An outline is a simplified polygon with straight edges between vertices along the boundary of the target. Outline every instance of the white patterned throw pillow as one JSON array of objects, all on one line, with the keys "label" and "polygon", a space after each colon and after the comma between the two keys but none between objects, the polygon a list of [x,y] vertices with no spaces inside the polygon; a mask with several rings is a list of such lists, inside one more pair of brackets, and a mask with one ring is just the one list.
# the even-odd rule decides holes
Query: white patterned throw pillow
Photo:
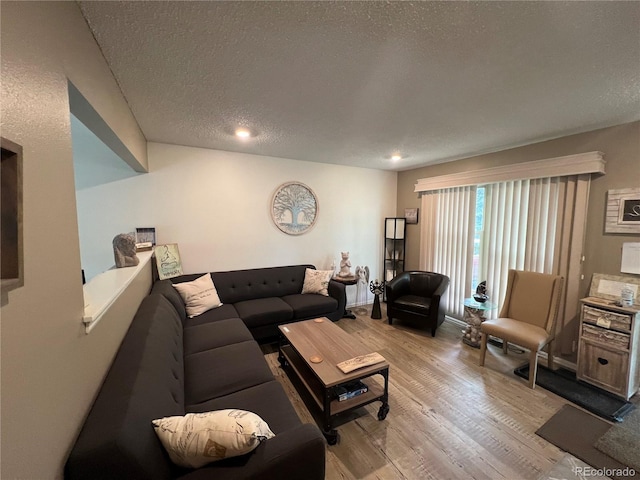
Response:
[{"label": "white patterned throw pillow", "polygon": [[213,282],[210,274],[206,274],[191,282],[187,282],[172,284],[180,294],[185,304],[187,315],[191,318],[201,314],[211,309],[222,305],[216,289]]},{"label": "white patterned throw pillow", "polygon": [[320,294],[328,297],[328,288],[329,282],[333,274],[333,271],[323,271],[307,268],[305,271],[305,276],[302,291],[303,294],[307,293]]},{"label": "white patterned throw pillow", "polygon": [[174,464],[189,468],[199,468],[209,463],[227,458],[241,455],[251,452],[264,440],[276,436],[270,429],[267,423],[254,413],[235,409],[222,410],[202,413],[190,413],[183,416],[167,417],[151,421],[156,433]]}]

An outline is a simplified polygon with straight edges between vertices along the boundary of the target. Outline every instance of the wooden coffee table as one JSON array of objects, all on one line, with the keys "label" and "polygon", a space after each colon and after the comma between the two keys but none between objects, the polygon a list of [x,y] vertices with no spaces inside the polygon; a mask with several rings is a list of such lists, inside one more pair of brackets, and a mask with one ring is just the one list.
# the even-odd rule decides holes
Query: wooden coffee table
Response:
[{"label": "wooden coffee table", "polygon": [[[384,420],[389,412],[388,397],[388,379],[389,365],[386,360],[369,366],[363,367],[346,374],[338,368],[336,364],[358,356],[373,353],[370,349],[325,317],[278,326],[282,334],[279,347],[279,360],[282,367],[295,376],[314,401],[315,405],[308,405],[310,409],[320,411],[319,421],[327,442],[332,445],[338,441],[338,433],[333,427],[333,422],[337,415],[377,401],[383,402],[378,413],[378,420]],[[367,385],[368,391],[355,397],[342,401],[337,400],[336,389],[358,379]],[[384,380],[384,387],[368,378],[380,374]]]}]

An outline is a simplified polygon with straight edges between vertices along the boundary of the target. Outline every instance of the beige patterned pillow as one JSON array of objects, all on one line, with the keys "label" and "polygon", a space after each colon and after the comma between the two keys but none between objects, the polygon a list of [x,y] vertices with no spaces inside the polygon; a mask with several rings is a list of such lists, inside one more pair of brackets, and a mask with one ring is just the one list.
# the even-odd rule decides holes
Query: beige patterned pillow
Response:
[{"label": "beige patterned pillow", "polygon": [[223,410],[201,413],[190,413],[183,416],[167,417],[151,421],[156,433],[174,464],[189,468],[199,468],[209,463],[231,457],[242,455],[250,452],[258,446],[260,442],[275,436],[267,424],[256,413],[234,409]]},{"label": "beige patterned pillow", "polygon": [[305,276],[302,291],[303,294],[307,293],[320,294],[328,297],[328,288],[329,282],[333,274],[333,271],[321,271],[307,268],[305,271]]},{"label": "beige patterned pillow", "polygon": [[185,282],[174,284],[173,285],[180,294],[185,304],[187,314],[190,318],[201,314],[211,309],[222,305],[216,289],[210,274],[206,274],[191,282]]}]

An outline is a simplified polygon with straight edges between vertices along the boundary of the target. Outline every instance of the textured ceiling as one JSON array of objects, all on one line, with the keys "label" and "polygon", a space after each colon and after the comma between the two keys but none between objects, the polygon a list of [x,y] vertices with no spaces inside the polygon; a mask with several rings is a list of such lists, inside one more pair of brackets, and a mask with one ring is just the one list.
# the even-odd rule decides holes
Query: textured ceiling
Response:
[{"label": "textured ceiling", "polygon": [[[287,2],[145,2],[88,1],[78,2],[147,140],[310,161],[396,170],[437,163],[640,119],[640,2]],[[250,128],[254,136],[243,142],[232,135],[238,125]],[[406,157],[394,163],[390,157],[396,150]]]}]

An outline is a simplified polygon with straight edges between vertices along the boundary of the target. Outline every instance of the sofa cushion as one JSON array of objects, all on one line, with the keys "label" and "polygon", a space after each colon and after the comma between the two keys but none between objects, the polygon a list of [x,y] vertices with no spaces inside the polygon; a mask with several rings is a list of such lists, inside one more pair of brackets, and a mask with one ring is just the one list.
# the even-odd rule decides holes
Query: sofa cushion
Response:
[{"label": "sofa cushion", "polygon": [[183,334],[184,350],[184,354],[188,355],[232,344],[253,340],[253,337],[242,320],[238,318],[217,321],[185,328]]},{"label": "sofa cushion", "polygon": [[185,356],[184,362],[185,376],[185,403],[191,405],[201,403],[214,398],[236,392],[243,389],[273,380],[273,376],[264,359],[263,353],[255,341],[247,341],[213,349]]},{"label": "sofa cushion", "polygon": [[314,294],[295,294],[282,297],[283,301],[290,305],[294,313],[294,319],[303,319],[323,316],[326,314],[334,312],[338,307],[338,301],[332,297]]},{"label": "sofa cushion", "polygon": [[186,312],[189,317],[195,317],[207,311],[222,305],[216,289],[210,274],[205,274],[193,281],[189,282],[174,283],[173,286],[180,294],[185,304]]},{"label": "sofa cushion", "polygon": [[207,409],[239,408],[257,413],[277,436],[263,442],[250,454],[215,462],[197,470],[186,470],[176,477],[182,480],[241,479],[253,478],[258,479],[320,480],[325,478],[325,459],[326,443],[316,425],[302,424],[298,416],[280,383],[275,380],[206,402],[197,407]]},{"label": "sofa cushion", "polygon": [[228,409],[201,413],[190,413],[183,416],[174,416],[157,419],[152,422],[156,433],[173,462],[180,466],[188,468],[199,468],[209,463],[246,454],[255,449],[261,442],[274,436],[266,422],[253,412],[235,409]]},{"label": "sofa cushion", "polygon": [[415,295],[404,295],[395,300],[395,308],[400,308],[406,311],[412,312],[420,314],[425,314],[429,312],[431,302],[431,298],[424,297]]},{"label": "sofa cushion", "polygon": [[313,265],[296,265],[294,266],[275,267],[210,273],[223,303],[235,303],[247,300],[282,296],[301,292],[306,268],[314,268]]},{"label": "sofa cushion", "polygon": [[184,321],[185,328],[228,319],[239,318],[238,312],[232,304],[223,304],[222,306],[209,310],[195,317],[189,318],[188,316]]},{"label": "sofa cushion", "polygon": [[265,325],[269,325],[287,322],[293,319],[293,310],[290,305],[281,299],[276,297],[262,298],[238,302],[234,305],[237,311],[239,316],[249,328]]},{"label": "sofa cushion", "polygon": [[299,425],[301,422],[297,414],[280,383],[272,378],[272,380],[243,390],[219,397],[197,405],[186,405],[187,412],[200,412],[233,408],[251,411],[257,414],[268,423],[270,428],[276,435]]},{"label": "sofa cushion", "polygon": [[301,293],[319,294],[321,295],[328,296],[328,286],[334,270],[324,271],[306,268],[305,275]]}]

